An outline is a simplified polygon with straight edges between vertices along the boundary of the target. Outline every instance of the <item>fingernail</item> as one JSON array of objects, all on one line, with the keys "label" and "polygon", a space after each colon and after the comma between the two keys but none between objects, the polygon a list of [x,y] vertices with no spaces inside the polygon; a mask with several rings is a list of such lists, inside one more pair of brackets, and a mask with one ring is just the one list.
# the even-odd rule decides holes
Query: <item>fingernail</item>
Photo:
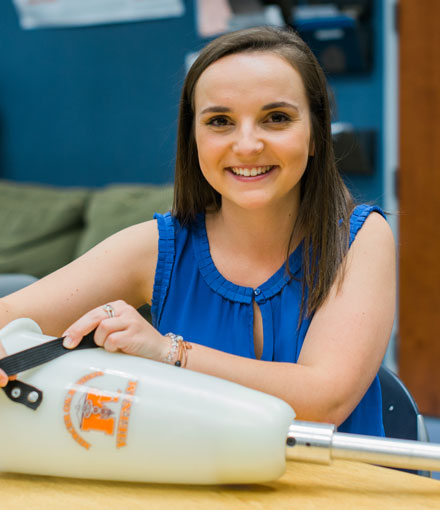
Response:
[{"label": "fingernail", "polygon": [[63,346],[66,348],[70,348],[72,347],[74,343],[72,338],[68,336],[66,336],[63,341]]},{"label": "fingernail", "polygon": [[1,372],[0,375],[0,387],[2,387],[6,386],[8,382],[8,378],[4,372]]}]

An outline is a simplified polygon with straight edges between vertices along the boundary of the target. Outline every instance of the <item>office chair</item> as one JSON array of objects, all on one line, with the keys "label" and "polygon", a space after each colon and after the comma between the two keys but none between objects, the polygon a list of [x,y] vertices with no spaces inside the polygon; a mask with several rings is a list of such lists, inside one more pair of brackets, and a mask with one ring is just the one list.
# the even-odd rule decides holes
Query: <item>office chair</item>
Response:
[{"label": "office chair", "polygon": [[[385,436],[390,438],[429,441],[429,437],[423,416],[419,412],[416,402],[406,387],[396,374],[384,366],[381,366],[378,374],[382,392],[382,400],[383,422],[385,432]],[[427,471],[408,471],[424,476],[431,476],[431,473]]]}]

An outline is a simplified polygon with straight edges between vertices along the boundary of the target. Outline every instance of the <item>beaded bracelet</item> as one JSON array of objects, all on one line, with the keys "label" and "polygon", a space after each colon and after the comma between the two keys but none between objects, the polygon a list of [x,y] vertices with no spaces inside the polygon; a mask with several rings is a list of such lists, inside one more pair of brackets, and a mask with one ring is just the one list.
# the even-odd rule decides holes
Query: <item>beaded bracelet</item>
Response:
[{"label": "beaded bracelet", "polygon": [[188,342],[184,341],[182,336],[169,332],[165,336],[171,339],[171,345],[170,350],[164,360],[164,362],[170,364],[174,363],[174,365],[182,368],[186,367],[188,356],[187,351],[191,349],[192,345]]},{"label": "beaded bracelet", "polygon": [[179,343],[179,341],[183,341],[183,337],[180,336],[170,332],[165,335],[165,336],[171,339],[171,344],[170,349],[167,356],[165,357],[164,362],[170,364],[174,361],[176,352],[178,351]]}]

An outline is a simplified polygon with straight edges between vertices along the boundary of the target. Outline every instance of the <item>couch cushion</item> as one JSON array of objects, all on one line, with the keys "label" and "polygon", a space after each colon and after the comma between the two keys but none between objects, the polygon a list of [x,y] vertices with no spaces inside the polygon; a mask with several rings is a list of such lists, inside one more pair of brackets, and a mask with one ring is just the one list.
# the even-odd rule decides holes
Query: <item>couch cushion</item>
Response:
[{"label": "couch cushion", "polygon": [[107,237],[129,226],[152,219],[154,212],[165,212],[171,208],[173,197],[173,185],[162,186],[146,185],[113,185],[106,188],[98,190],[92,196],[85,215],[86,228],[76,250],[76,256],[79,256]]},{"label": "couch cushion", "polygon": [[0,273],[26,273],[40,278],[71,261],[74,257],[75,249],[80,237],[83,227],[83,215],[90,192],[82,189],[70,189],[16,183],[2,180],[0,186]]}]

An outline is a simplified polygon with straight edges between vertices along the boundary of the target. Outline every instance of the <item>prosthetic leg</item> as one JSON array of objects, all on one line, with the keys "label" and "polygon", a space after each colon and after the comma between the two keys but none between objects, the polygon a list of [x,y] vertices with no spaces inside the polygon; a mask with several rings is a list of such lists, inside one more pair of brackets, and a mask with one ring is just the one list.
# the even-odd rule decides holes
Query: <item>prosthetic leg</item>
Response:
[{"label": "prosthetic leg", "polygon": [[440,446],[416,441],[405,441],[337,433],[333,425],[294,421],[295,413],[287,403],[275,397],[214,377],[129,355],[110,353],[96,347],[91,334],[73,351],[62,348],[62,340],[43,335],[38,325],[30,319],[18,319],[0,330],[0,339],[9,356],[0,361],[0,367],[10,374],[18,374],[18,380],[10,381],[4,392],[0,392],[0,431],[1,443],[0,470],[20,473],[141,482],[196,484],[258,483],[275,479],[284,474],[286,459],[329,464],[334,457],[410,469],[440,470]]}]

